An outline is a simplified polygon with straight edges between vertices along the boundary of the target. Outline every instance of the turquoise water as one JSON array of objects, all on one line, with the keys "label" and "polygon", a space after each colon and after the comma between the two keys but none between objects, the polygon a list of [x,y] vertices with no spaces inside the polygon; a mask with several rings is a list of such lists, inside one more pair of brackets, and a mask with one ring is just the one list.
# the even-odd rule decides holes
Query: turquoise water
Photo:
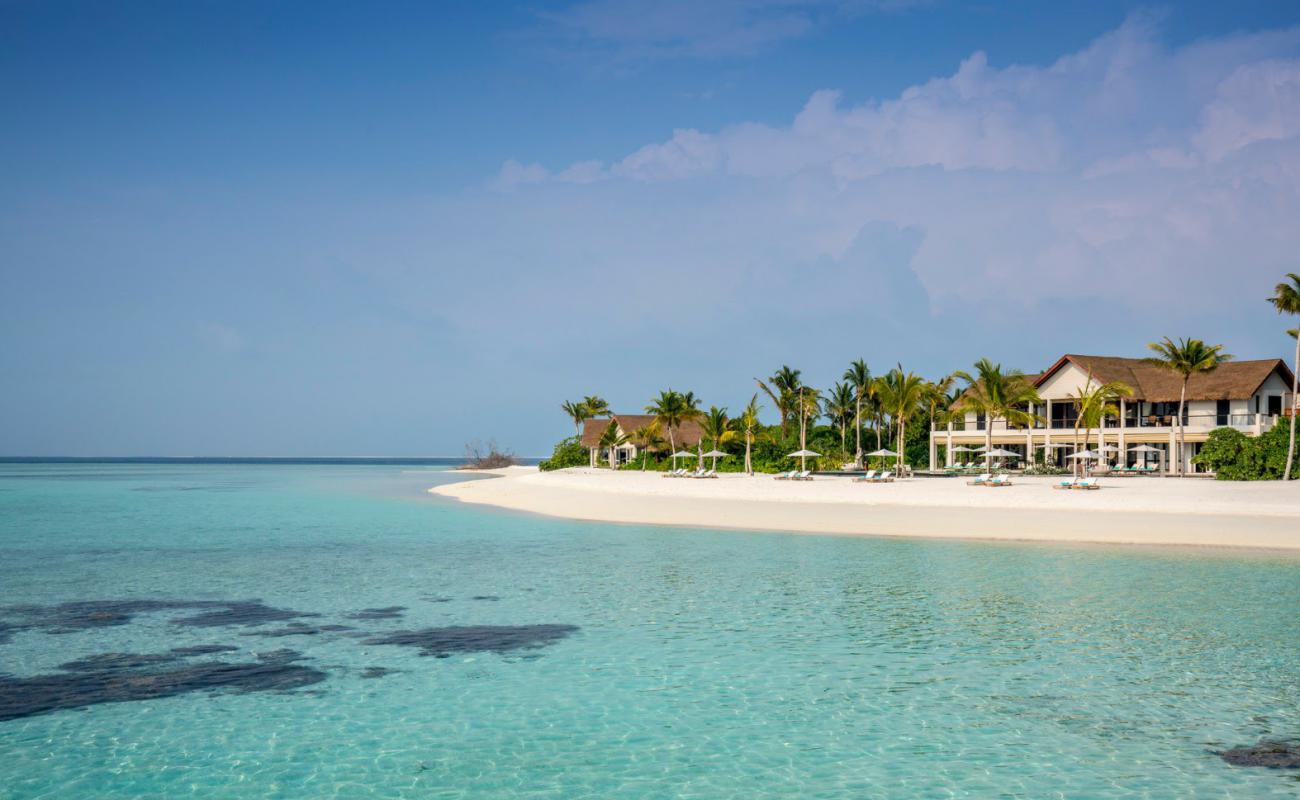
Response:
[{"label": "turquoise water", "polygon": [[[0,465],[0,619],[12,629],[0,649],[0,688],[48,675],[66,693],[70,662],[105,653],[164,654],[164,660],[122,677],[98,673],[99,701],[157,671],[220,663],[269,665],[274,677],[304,681],[286,690],[245,685],[24,714],[0,722],[0,797],[648,797],[1073,797],[1297,797],[1297,773],[1229,766],[1214,750],[1300,734],[1300,559],[1280,555],[774,535],[572,523],[465,507],[425,494],[427,486],[459,478],[434,470],[392,466],[85,465]],[[143,599],[173,602],[261,600],[263,607],[316,615],[245,625],[176,625],[208,609],[138,611],[120,624],[50,610],[65,602]],[[394,632],[433,630],[435,658],[413,647],[375,643]],[[171,648],[226,645],[230,651],[178,658]],[[358,610],[406,607],[358,619]]]}]

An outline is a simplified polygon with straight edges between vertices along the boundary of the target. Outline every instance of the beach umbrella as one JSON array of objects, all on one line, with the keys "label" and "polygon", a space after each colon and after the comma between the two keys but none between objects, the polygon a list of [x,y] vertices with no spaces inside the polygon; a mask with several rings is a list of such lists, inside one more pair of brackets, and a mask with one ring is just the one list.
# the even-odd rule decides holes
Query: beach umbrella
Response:
[{"label": "beach umbrella", "polygon": [[1069,459],[1096,459],[1100,454],[1091,450],[1083,450],[1065,457]]},{"label": "beach umbrella", "polygon": [[897,453],[886,448],[882,448],[867,454],[870,457],[898,457]]},{"label": "beach umbrella", "polygon": [[1020,457],[1019,453],[1003,449],[994,449],[986,452],[986,456],[990,457],[1005,458],[1012,458],[1019,459]]},{"label": "beach umbrella", "polygon": [[717,462],[718,457],[725,457],[730,454],[715,449],[708,452],[704,453],[704,457],[712,457],[713,460],[712,465],[712,469],[716,472]]},{"label": "beach umbrella", "polygon": [[676,469],[676,462],[678,458],[692,457],[696,454],[683,449],[673,453],[672,455],[673,463],[673,468]]},{"label": "beach umbrella", "polygon": [[1147,461],[1147,456],[1151,453],[1156,453],[1160,455],[1160,469],[1163,476],[1164,469],[1164,451],[1160,449],[1147,444],[1141,444],[1129,448],[1130,452],[1143,453],[1143,464],[1145,468]]},{"label": "beach umbrella", "polygon": [[802,449],[788,454],[788,457],[799,457],[801,461],[801,471],[806,471],[806,457],[819,457],[820,454],[810,450]]}]

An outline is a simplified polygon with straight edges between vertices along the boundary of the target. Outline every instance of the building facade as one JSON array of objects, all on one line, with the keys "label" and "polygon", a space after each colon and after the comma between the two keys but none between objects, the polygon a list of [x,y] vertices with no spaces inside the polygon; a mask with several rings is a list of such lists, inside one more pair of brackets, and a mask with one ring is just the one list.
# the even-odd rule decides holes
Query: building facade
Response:
[{"label": "building facade", "polygon": [[[653,415],[635,414],[612,414],[607,418],[593,418],[584,421],[580,443],[589,450],[591,466],[605,464],[622,465],[635,460],[641,452],[635,440],[635,432],[651,425],[657,419]],[[703,438],[702,430],[696,421],[688,421],[672,430],[672,442],[678,448],[692,449],[697,447]],[[625,442],[612,448],[602,447],[601,441],[610,425],[615,425],[619,433],[628,438]],[[662,448],[669,449],[669,432],[664,429],[659,431],[664,443]]]},{"label": "building facade", "polygon": [[[1182,377],[1143,359],[1066,354],[1032,380],[1042,400],[1029,410],[1040,418],[1033,426],[1012,425],[1000,419],[991,423],[973,412],[945,426],[934,426],[931,431],[932,465],[936,451],[942,449],[942,462],[949,466],[979,459],[975,448],[985,445],[991,433],[993,447],[1017,452],[1023,460],[1032,454],[1035,461],[1068,468],[1075,448],[1077,409],[1073,401],[1085,387],[1115,381],[1131,387],[1133,394],[1119,401],[1119,416],[1105,420],[1102,427],[1078,432],[1079,447],[1095,450],[1102,448],[1105,463],[1117,466],[1163,465],[1172,471],[1177,454],[1177,418]],[[1293,411],[1292,373],[1282,359],[1225,362],[1212,372],[1195,375],[1188,382],[1183,422],[1186,447],[1181,456],[1186,473],[1204,471],[1191,462],[1214,428],[1231,427],[1250,435],[1259,435]],[[1135,453],[1130,449],[1142,444],[1149,448]]]}]

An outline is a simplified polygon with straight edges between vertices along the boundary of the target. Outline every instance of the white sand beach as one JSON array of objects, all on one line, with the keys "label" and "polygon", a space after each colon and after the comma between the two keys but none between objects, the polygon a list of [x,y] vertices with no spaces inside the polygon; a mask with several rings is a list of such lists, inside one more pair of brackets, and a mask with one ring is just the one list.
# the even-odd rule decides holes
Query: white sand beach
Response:
[{"label": "white sand beach", "polygon": [[1017,477],[1009,488],[970,487],[963,478],[914,478],[889,484],[858,484],[845,477],[821,477],[809,482],[778,481],[767,475],[722,474],[717,480],[665,479],[658,473],[578,469],[544,473],[533,468],[517,467],[486,472],[496,477],[435,487],[428,491],[467,502],[551,516],[591,521],[831,534],[1300,549],[1300,483],[1262,482],[1219,482],[1205,479],[1105,478],[1099,491],[1055,490],[1050,486],[1060,478]]}]

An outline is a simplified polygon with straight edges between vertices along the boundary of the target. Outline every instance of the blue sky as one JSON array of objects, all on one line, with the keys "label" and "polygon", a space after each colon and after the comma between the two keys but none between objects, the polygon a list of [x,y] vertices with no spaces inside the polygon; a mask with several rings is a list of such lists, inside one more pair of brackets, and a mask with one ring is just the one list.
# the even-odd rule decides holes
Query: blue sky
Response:
[{"label": "blue sky", "polygon": [[542,454],[569,429],[559,402],[597,392],[619,409],[636,410],[659,388],[693,389],[708,402],[739,408],[753,391],[753,379],[789,362],[824,387],[854,358],[937,376],[986,356],[1031,371],[1067,351],[1133,355],[1160,335],[1198,335],[1244,357],[1285,356],[1288,343],[1263,300],[1282,273],[1300,266],[1300,6],[1290,2],[1172,5],[867,1],[485,3],[89,3],[0,1],[0,273],[0,455],[433,455],[458,453],[467,439],[494,437],[523,454]]}]

